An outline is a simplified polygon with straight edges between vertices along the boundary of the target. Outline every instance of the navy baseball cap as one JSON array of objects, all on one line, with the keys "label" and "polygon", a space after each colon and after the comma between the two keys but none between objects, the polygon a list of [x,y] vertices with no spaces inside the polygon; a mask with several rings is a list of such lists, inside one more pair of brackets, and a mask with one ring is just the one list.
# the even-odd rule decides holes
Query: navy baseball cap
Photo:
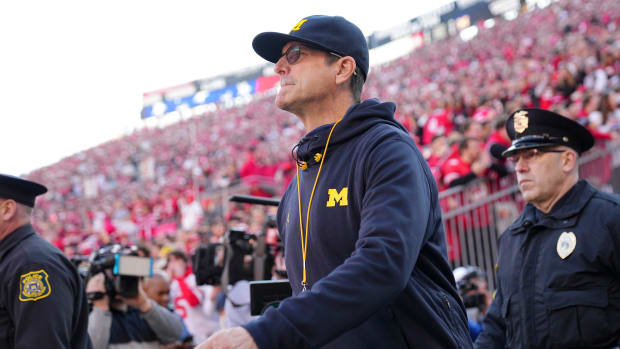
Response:
[{"label": "navy baseball cap", "polygon": [[20,178],[8,175],[0,174],[0,198],[11,199],[19,203],[30,207],[34,207],[36,196],[43,194],[47,192],[47,188],[41,184]]},{"label": "navy baseball cap", "polygon": [[512,155],[518,151],[533,148],[547,147],[561,145],[570,147],[580,154],[590,149],[594,143],[594,139],[591,133],[583,126],[577,122],[561,115],[550,111],[536,108],[530,108],[526,109],[520,109],[511,114],[506,123],[506,130],[513,144],[502,154],[505,158]]},{"label": "navy baseball cap", "polygon": [[366,39],[361,31],[357,26],[340,16],[333,16],[315,15],[304,18],[295,25],[288,34],[273,32],[264,32],[259,34],[253,39],[252,46],[256,53],[268,61],[276,63],[282,55],[282,49],[288,42],[297,41],[315,48],[335,53],[341,56],[351,56],[361,70],[365,81],[369,67],[369,53]]}]

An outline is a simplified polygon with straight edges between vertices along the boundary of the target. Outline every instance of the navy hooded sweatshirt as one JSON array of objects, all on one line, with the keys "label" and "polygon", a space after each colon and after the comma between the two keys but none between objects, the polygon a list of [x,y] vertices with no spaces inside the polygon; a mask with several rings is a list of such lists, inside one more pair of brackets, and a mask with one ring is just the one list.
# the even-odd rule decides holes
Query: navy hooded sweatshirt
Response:
[{"label": "navy hooded sweatshirt", "polygon": [[352,106],[334,129],[314,194],[310,215],[306,265],[309,290],[302,292],[302,256],[297,181],[301,188],[301,207],[304,229],[308,205],[320,161],[330,130],[333,124],[321,126],[307,134],[296,148],[297,159],[306,163],[308,168],[300,171],[300,178],[294,178],[282,198],[278,212],[278,228],[285,247],[286,265],[294,296],[282,302],[277,309],[270,308],[258,319],[245,325],[260,349],[283,348],[472,348],[465,311],[456,291],[452,273],[448,264],[436,184],[424,159],[406,130],[394,118],[395,104],[371,99]]}]

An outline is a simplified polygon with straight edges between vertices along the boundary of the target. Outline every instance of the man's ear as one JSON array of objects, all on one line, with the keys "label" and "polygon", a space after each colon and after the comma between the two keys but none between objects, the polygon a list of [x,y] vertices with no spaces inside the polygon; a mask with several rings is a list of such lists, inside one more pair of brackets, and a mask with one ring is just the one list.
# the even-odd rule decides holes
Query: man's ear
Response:
[{"label": "man's ear", "polygon": [[570,173],[574,171],[579,166],[578,161],[578,156],[577,154],[574,150],[570,149],[563,154],[562,159],[562,168],[565,172]]},{"label": "man's ear", "polygon": [[5,222],[10,221],[17,213],[17,203],[13,200],[8,199],[1,202],[0,203],[0,220],[4,221]]},{"label": "man's ear", "polygon": [[349,56],[341,58],[337,61],[338,67],[336,78],[336,84],[340,85],[346,82],[354,73],[356,68],[356,64],[353,58]]}]

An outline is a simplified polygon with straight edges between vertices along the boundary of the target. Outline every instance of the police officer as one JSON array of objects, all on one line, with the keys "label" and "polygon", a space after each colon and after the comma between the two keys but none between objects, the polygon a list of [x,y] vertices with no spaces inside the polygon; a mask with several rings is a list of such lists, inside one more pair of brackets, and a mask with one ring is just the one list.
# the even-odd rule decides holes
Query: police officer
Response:
[{"label": "police officer", "polygon": [[47,191],[45,187],[37,183],[11,176],[0,174],[0,348],[63,348],[80,349],[92,347],[87,331],[88,310],[84,287],[80,277],[72,263],[55,247],[36,234],[30,222],[36,196],[43,194]]},{"label": "police officer", "polygon": [[505,125],[513,144],[503,154],[514,163],[520,192],[528,203],[519,218],[502,234],[499,244],[499,259],[497,267],[498,287],[493,303],[483,323],[483,331],[476,343],[476,348],[612,348],[617,346],[620,332],[620,196],[598,191],[587,182],[578,178],[578,156],[591,148],[594,141],[589,131],[576,122],[552,112],[538,109],[522,109],[513,113]]}]

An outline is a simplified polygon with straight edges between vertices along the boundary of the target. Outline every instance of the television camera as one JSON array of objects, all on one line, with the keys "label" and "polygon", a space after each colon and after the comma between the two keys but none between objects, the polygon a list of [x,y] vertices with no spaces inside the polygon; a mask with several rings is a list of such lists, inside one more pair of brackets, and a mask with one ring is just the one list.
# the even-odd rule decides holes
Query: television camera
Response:
[{"label": "television camera", "polygon": [[102,272],[105,277],[105,293],[101,292],[94,292],[87,295],[90,301],[100,299],[106,295],[111,299],[115,299],[117,295],[126,298],[134,298],[138,296],[138,287],[140,278],[147,276],[152,276],[153,266],[153,258],[139,257],[137,246],[123,246],[119,244],[112,244],[103,247],[95,252],[87,259],[78,257],[73,259],[74,263],[78,264],[78,269],[82,275],[88,279]]},{"label": "television camera", "polygon": [[[232,227],[225,236],[224,242],[198,246],[192,259],[197,285],[221,285],[224,292],[228,291],[228,286],[242,280],[250,280],[251,304],[252,316],[262,313],[269,306],[276,306],[283,299],[290,296],[292,292],[287,280],[270,281],[277,254],[284,251],[277,233],[277,224],[274,216],[270,215],[266,220],[261,231],[257,234],[251,234],[239,227]],[[278,200],[245,195],[233,195],[229,201],[245,203],[274,206],[278,206]],[[286,278],[286,272],[282,270],[274,270],[280,278]]]}]

